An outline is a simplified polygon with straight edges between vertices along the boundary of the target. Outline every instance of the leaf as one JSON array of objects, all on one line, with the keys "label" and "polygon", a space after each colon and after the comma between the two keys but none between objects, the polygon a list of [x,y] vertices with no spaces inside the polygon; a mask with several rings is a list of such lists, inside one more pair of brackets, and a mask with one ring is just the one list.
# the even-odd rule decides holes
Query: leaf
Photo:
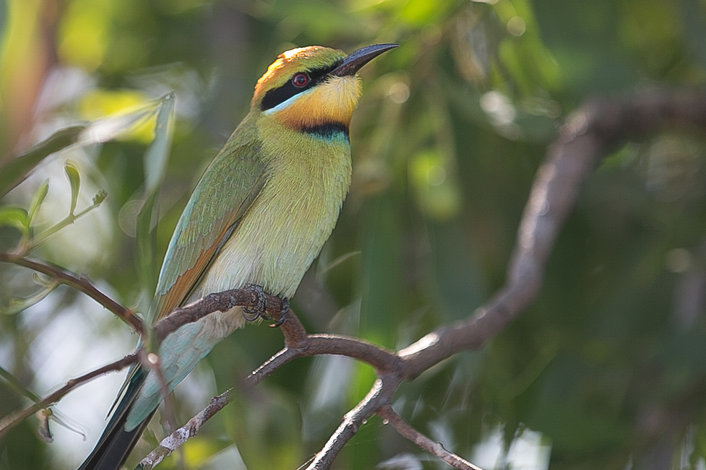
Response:
[{"label": "leaf", "polygon": [[49,421],[53,421],[55,422],[64,428],[77,434],[84,440],[86,439],[86,433],[85,429],[70,418],[52,407],[49,407],[38,411],[35,416],[39,419],[40,423],[38,433],[45,442],[53,442],[53,436],[49,427]]},{"label": "leaf", "polygon": [[155,266],[159,265],[154,260],[155,255],[156,231],[151,229],[157,193],[153,192],[144,202],[137,216],[136,235],[137,249],[138,267],[141,278],[141,286],[148,292],[152,291],[156,284],[156,272]]},{"label": "leaf", "polygon": [[12,315],[20,312],[38,303],[48,296],[54,289],[60,285],[57,281],[46,282],[47,285],[43,288],[29,297],[20,299],[11,299],[6,307],[0,306],[0,314]]},{"label": "leaf", "polygon": [[77,125],[64,128],[57,131],[48,138],[38,144],[28,151],[10,160],[7,164],[0,166],[0,198],[24,180],[31,170],[45,158],[50,155],[74,145],[89,145],[108,141],[130,130],[141,121],[153,115],[158,106],[162,105],[165,100],[163,99],[156,103],[152,103],[136,111],[97,120],[87,125]]},{"label": "leaf", "polygon": [[39,209],[46,196],[48,192],[49,185],[49,181],[45,180],[39,187],[35,193],[30,205],[28,212],[29,222],[31,223]]},{"label": "leaf", "polygon": [[17,378],[8,370],[0,366],[0,377],[7,386],[19,396],[23,396],[28,398],[35,403],[41,400],[39,396],[23,385],[22,381]]},{"label": "leaf", "polygon": [[33,168],[45,158],[54,153],[77,143],[81,134],[88,127],[81,125],[64,128],[58,131],[48,138],[35,146],[27,152],[11,160],[6,164],[0,167],[0,197],[4,195],[22,181]]},{"label": "leaf", "polygon": [[146,186],[144,202],[137,216],[136,239],[137,243],[139,270],[141,277],[141,284],[148,292],[152,290],[156,283],[156,268],[159,264],[155,258],[155,250],[156,234],[153,228],[154,209],[156,204],[159,187],[163,180],[171,142],[171,123],[174,105],[174,94],[170,93],[161,98],[155,124],[155,139],[145,153],[144,162],[146,182]]},{"label": "leaf", "polygon": [[146,187],[148,193],[156,191],[164,177],[164,171],[168,158],[171,142],[171,125],[175,101],[173,93],[168,93],[160,99],[160,103],[155,122],[155,136],[145,155],[144,166],[145,164]]},{"label": "leaf", "polygon": [[69,213],[73,215],[77,204],[80,186],[80,175],[76,165],[70,162],[67,162],[64,169],[69,180],[71,189],[71,202],[70,209]]},{"label": "leaf", "polygon": [[20,207],[8,206],[0,207],[0,226],[9,226],[14,227],[21,231],[24,236],[29,235],[30,227],[30,219],[26,210]]},{"label": "leaf", "polygon": [[159,105],[159,102],[155,103],[151,103],[135,111],[108,117],[94,121],[84,129],[80,136],[80,144],[95,144],[109,141],[124,133],[129,131],[144,120],[152,116]]}]

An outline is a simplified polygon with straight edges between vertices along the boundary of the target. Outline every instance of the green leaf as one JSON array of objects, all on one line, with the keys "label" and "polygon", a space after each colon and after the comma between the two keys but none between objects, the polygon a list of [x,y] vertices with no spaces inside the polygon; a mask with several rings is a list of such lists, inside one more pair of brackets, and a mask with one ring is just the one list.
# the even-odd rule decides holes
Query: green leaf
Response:
[{"label": "green leaf", "polygon": [[3,379],[3,382],[19,396],[23,396],[28,398],[34,402],[38,402],[42,398],[23,385],[22,381],[17,378],[8,370],[0,366],[0,379]]},{"label": "green leaf", "polygon": [[0,207],[0,226],[9,226],[14,227],[21,231],[24,236],[29,235],[30,229],[30,219],[26,210],[20,207],[8,206]]},{"label": "green leaf", "polygon": [[146,198],[137,216],[136,235],[138,267],[141,279],[141,286],[148,292],[152,291],[156,284],[156,276],[157,272],[155,267],[160,264],[155,262],[156,230],[151,230],[155,205],[158,193],[154,192]]},{"label": "green leaf", "polygon": [[[156,104],[150,104],[136,111],[128,113],[97,120],[87,125],[77,125],[64,128],[57,131],[48,138],[38,144],[28,151],[12,159],[4,165],[0,166],[0,198],[24,180],[29,172],[46,157],[52,154],[74,145],[87,145],[105,142],[113,139],[119,135],[132,129],[136,125],[152,115],[157,107],[165,102],[164,98]],[[173,95],[171,99],[173,104]]]},{"label": "green leaf", "polygon": [[159,262],[155,258],[156,233],[153,229],[153,222],[159,186],[162,182],[171,144],[171,126],[174,104],[174,94],[170,93],[161,98],[155,124],[155,139],[145,153],[144,162],[146,181],[145,199],[138,215],[136,231],[136,236],[141,284],[148,292],[152,290],[156,283],[156,271],[155,266],[159,266]]},{"label": "green leaf", "polygon": [[70,183],[71,191],[71,204],[69,213],[73,215],[77,204],[80,186],[80,175],[76,165],[68,161],[65,166],[65,171]]},{"label": "green leaf", "polygon": [[20,299],[19,298],[11,299],[10,300],[7,306],[0,306],[0,314],[5,314],[9,315],[16,314],[40,302],[54,290],[60,283],[56,281],[48,282],[44,280],[44,288],[33,294],[29,297]]},{"label": "green leaf", "polygon": [[168,158],[171,142],[171,125],[175,101],[173,93],[168,93],[160,99],[160,103],[155,122],[155,136],[153,141],[145,154],[144,162],[147,192],[149,193],[157,190],[164,176],[164,172]]},{"label": "green leaf", "polygon": [[112,140],[124,133],[130,131],[154,114],[158,104],[151,103],[144,107],[132,112],[117,115],[99,119],[90,123],[80,135],[79,142],[82,145],[97,144]]},{"label": "green leaf", "polygon": [[22,181],[33,168],[45,158],[54,153],[77,143],[81,134],[87,127],[82,125],[78,125],[61,129],[45,140],[41,142],[25,153],[11,160],[6,164],[0,167],[0,197],[4,195]]},{"label": "green leaf", "polygon": [[48,192],[49,185],[49,181],[45,180],[36,191],[32,200],[28,211],[28,215],[30,223],[34,218],[46,196]]}]

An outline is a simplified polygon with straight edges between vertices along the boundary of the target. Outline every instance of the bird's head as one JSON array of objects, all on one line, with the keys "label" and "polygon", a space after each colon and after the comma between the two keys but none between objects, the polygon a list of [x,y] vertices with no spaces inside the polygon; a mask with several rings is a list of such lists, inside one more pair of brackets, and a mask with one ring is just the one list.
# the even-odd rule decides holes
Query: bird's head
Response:
[{"label": "bird's head", "polygon": [[353,111],[360,95],[360,85],[356,72],[364,65],[378,55],[397,46],[396,44],[379,44],[362,48],[348,55],[339,50],[318,46],[311,46],[290,50],[282,53],[257,82],[250,109],[260,111],[263,116],[274,120],[279,124],[294,130],[305,131],[331,126],[347,129]]}]

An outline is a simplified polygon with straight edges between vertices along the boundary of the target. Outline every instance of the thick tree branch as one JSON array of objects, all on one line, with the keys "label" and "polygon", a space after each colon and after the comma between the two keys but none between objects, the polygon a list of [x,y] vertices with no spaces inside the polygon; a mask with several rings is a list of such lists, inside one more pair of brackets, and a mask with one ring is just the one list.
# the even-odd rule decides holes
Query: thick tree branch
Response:
[{"label": "thick tree branch", "polygon": [[478,349],[489,339],[497,335],[533,301],[541,287],[546,263],[558,233],[568,214],[573,207],[582,184],[597,164],[617,144],[651,135],[666,127],[677,126],[706,130],[706,92],[649,90],[621,98],[612,97],[591,100],[570,116],[562,127],[556,141],[550,146],[547,159],[538,170],[519,228],[515,249],[509,265],[507,283],[486,304],[482,306],[468,319],[451,326],[441,327],[398,353],[404,360],[404,376],[411,378],[439,362],[464,349]]},{"label": "thick tree branch", "polygon": [[[667,92],[651,90],[619,99],[611,98],[592,100],[570,116],[560,132],[559,138],[550,148],[547,161],[540,167],[519,227],[517,242],[509,267],[507,284],[468,319],[432,332],[398,353],[403,362],[397,374],[406,379],[411,379],[441,361],[465,349],[477,349],[500,332],[533,301],[541,287],[546,263],[560,228],[573,207],[581,185],[601,158],[618,143],[652,134],[667,126],[689,126],[703,130],[706,126],[706,92]],[[316,457],[320,466],[310,465],[309,469],[329,469],[334,456],[323,458],[320,453],[336,453],[340,448],[331,446],[329,442]],[[355,410],[370,402],[367,396]]]},{"label": "thick tree branch", "polygon": [[[254,289],[244,288],[228,290],[218,293],[213,293],[188,305],[174,309],[168,316],[162,318],[154,325],[153,329],[156,339],[160,341],[183,325],[194,322],[215,311],[226,311],[236,306],[255,308],[258,304],[258,299]],[[280,319],[285,306],[280,298],[265,293],[266,308],[263,313],[276,320]]]}]

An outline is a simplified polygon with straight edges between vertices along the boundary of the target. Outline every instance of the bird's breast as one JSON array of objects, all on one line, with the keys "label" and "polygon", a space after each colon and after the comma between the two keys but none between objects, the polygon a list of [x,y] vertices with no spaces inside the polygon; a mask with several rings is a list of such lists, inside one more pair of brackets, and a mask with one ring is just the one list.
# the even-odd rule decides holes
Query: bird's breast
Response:
[{"label": "bird's breast", "polygon": [[192,298],[197,298],[210,293],[251,284],[261,285],[267,293],[289,297],[293,296],[301,279],[331,233],[336,223],[341,206],[349,188],[351,173],[350,150],[346,137],[326,139],[299,133],[292,139],[263,145],[268,172],[267,180],[261,191],[209,268]]}]

